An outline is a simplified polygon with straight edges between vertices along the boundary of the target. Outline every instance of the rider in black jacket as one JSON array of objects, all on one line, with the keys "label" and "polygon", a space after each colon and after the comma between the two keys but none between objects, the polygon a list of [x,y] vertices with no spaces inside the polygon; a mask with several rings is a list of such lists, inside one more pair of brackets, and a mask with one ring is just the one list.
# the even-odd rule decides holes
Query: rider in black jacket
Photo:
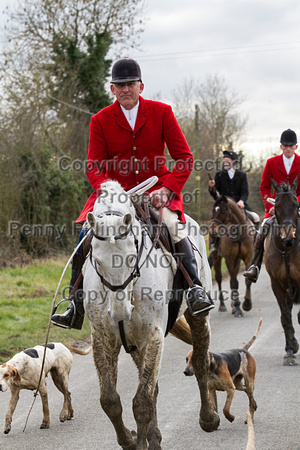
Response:
[{"label": "rider in black jacket", "polygon": [[[249,195],[248,185],[246,173],[239,170],[238,167],[238,154],[231,150],[223,151],[223,169],[217,172],[214,180],[209,180],[209,193],[215,198],[217,190],[220,195],[224,195],[233,199],[241,209],[245,209],[257,228],[260,220],[258,214],[254,212],[250,206],[246,203]],[[218,238],[212,237],[210,244],[210,253],[214,253],[218,252],[219,240]]]}]

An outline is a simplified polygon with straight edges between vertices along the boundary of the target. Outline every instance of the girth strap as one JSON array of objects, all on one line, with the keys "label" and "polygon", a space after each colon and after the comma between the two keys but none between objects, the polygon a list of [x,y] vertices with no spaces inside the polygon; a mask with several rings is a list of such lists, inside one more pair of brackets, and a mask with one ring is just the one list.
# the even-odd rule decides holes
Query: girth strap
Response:
[{"label": "girth strap", "polygon": [[124,329],[124,325],[123,320],[118,322],[120,335],[123,346],[126,352],[126,353],[130,353],[134,351],[138,347],[134,346],[128,346],[126,340]]}]

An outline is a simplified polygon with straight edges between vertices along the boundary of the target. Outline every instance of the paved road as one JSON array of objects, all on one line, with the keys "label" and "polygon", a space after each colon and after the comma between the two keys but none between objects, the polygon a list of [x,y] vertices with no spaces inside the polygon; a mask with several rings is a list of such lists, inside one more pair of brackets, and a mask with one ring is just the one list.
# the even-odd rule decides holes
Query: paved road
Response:
[{"label": "paved road", "polygon": [[[212,339],[211,344],[212,351],[219,352],[230,348],[239,347],[248,341],[255,331],[260,317],[263,316],[263,324],[258,338],[252,347],[251,352],[256,359],[257,370],[255,396],[258,406],[255,417],[256,448],[260,450],[300,450],[300,360],[298,356],[298,367],[283,367],[284,345],[284,337],[280,322],[278,305],[271,291],[268,277],[263,268],[259,282],[253,286],[254,309],[247,313],[244,318],[235,318],[229,313],[219,313],[216,308],[211,314]],[[70,388],[75,415],[73,420],[62,424],[57,420],[62,403],[61,395],[55,388],[50,377],[48,382],[51,419],[50,430],[39,430],[42,417],[40,398],[36,401],[28,422],[26,431],[22,432],[34,395],[27,391],[21,391],[20,400],[13,418],[12,429],[9,435],[0,434],[0,449],[27,450],[52,449],[77,450],[118,450],[113,427],[100,408],[98,382],[91,354],[86,356],[75,355],[70,380]],[[220,412],[221,420],[220,427],[216,432],[208,434],[201,430],[198,424],[199,406],[199,395],[195,377],[184,377],[185,357],[190,347],[170,336],[166,340],[162,367],[159,380],[160,389],[158,405],[159,424],[163,437],[163,450],[204,449],[215,449],[238,450],[245,449],[247,440],[247,426],[243,423],[249,403],[246,394],[239,392],[235,393],[231,411],[235,416],[235,421],[230,424]],[[122,352],[119,367],[119,391],[123,400],[125,422],[130,429],[136,428],[130,406],[137,382],[136,370],[129,356]],[[4,427],[4,419],[9,399],[9,392],[0,394],[0,427]],[[300,340],[300,327],[296,320],[297,304],[293,312],[296,335]],[[225,394],[220,392],[217,396],[221,412],[225,401]],[[224,288],[228,290],[228,283],[224,283]],[[242,275],[239,280],[243,283]]]}]

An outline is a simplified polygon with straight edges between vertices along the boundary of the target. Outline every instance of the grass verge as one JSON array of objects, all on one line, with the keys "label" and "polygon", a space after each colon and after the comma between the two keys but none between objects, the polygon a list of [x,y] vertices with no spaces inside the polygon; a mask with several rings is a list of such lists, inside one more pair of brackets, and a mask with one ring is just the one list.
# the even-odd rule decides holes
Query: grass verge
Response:
[{"label": "grass verge", "polygon": [[[0,270],[0,290],[2,294],[0,300],[0,363],[7,361],[16,353],[25,349],[45,342],[51,308],[54,295],[63,270],[68,258],[66,257],[44,260],[38,260],[24,267],[8,268]],[[49,338],[49,342],[61,342],[67,345],[78,339],[83,339],[90,335],[90,324],[86,317],[82,330],[67,330],[51,325]],[[68,286],[70,278],[70,267],[69,267],[62,283],[61,288]],[[64,312],[64,304],[61,304],[59,312]],[[59,293],[58,301],[62,298]]]}]

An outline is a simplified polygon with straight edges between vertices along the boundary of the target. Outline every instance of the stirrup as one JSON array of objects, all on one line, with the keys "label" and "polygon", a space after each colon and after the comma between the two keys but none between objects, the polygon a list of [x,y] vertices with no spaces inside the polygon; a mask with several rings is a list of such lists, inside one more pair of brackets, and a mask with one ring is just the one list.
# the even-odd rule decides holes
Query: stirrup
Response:
[{"label": "stirrup", "polygon": [[[260,271],[259,267],[257,265],[253,264],[247,269],[247,271],[243,273],[243,276],[251,281],[255,283],[257,281]],[[250,272],[251,270],[255,270],[256,272],[256,274]]]},{"label": "stirrup", "polygon": [[[188,308],[191,314],[195,316],[204,312],[209,311],[214,308],[215,308],[215,306],[210,296],[205,290],[202,286],[196,285],[194,286],[189,288],[186,295],[187,303]],[[194,296],[192,292],[195,289],[200,290],[202,295],[202,299],[193,298]],[[202,303],[207,305],[203,307],[194,311],[192,304],[198,303],[197,302],[201,304]],[[190,304],[189,296],[191,296],[192,297],[194,301]]]},{"label": "stirrup", "polygon": [[[65,298],[60,301],[59,302],[53,309],[52,316],[55,314],[59,305],[64,302],[68,302],[73,304],[74,312],[74,314],[71,325],[73,323],[76,310],[76,307],[74,301],[68,298]],[[51,320],[51,323],[58,327],[66,329],[71,329],[72,327],[73,326],[69,326],[61,324],[60,324]]]}]

